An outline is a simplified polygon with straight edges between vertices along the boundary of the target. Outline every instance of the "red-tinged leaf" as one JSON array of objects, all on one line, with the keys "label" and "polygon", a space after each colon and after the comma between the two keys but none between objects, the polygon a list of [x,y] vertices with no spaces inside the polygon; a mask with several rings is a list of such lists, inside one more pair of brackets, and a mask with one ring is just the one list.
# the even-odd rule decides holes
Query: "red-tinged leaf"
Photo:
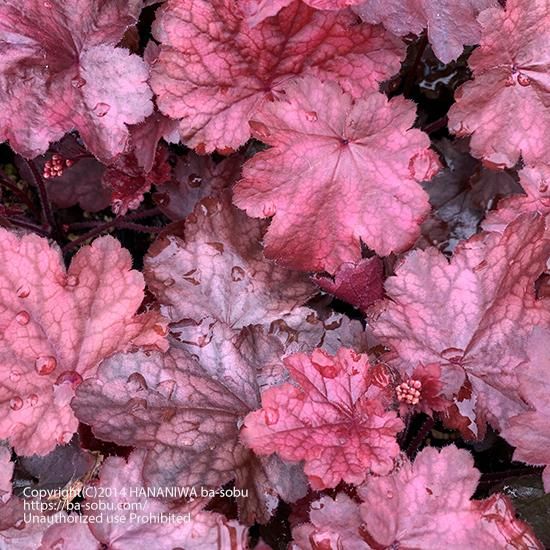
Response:
[{"label": "red-tinged leaf", "polygon": [[[275,15],[283,8],[291,4],[294,0],[238,0],[239,7],[250,25],[254,26],[266,19]],[[314,8],[324,10],[339,10],[362,3],[365,0],[303,0],[305,3]]]},{"label": "red-tinged leaf", "polygon": [[543,164],[536,167],[526,167],[520,171],[520,182],[525,192],[526,196],[520,196],[508,197],[499,201],[497,209],[489,213],[482,225],[485,230],[502,232],[508,224],[515,220],[519,215],[529,212],[538,212],[542,215],[547,217],[550,213],[550,165]]},{"label": "red-tinged leaf", "polygon": [[178,123],[160,113],[156,112],[151,115],[143,122],[130,128],[130,138],[132,149],[138,165],[145,173],[149,173],[153,169],[157,155],[159,142],[163,138],[170,143],[179,141]]},{"label": "red-tinged leaf", "polygon": [[147,486],[200,486],[216,488],[235,478],[236,488],[249,492],[237,499],[244,522],[267,521],[277,504],[277,493],[290,502],[302,497],[306,492],[299,467],[287,466],[274,457],[259,460],[238,441],[239,428],[245,415],[259,406],[259,389],[255,361],[250,361],[240,351],[239,337],[230,330],[218,324],[212,341],[194,349],[195,358],[183,349],[173,347],[167,354],[121,354],[104,361],[96,378],[86,381],[80,386],[73,404],[81,420],[91,425],[96,436],[119,444],[148,449],[143,472]]},{"label": "red-tinged leaf", "polygon": [[548,345],[550,334],[550,330],[535,329],[529,340],[527,351],[529,358],[529,363],[523,367],[519,375],[521,393],[526,401],[531,405],[532,410],[511,418],[501,434],[508,442],[516,447],[514,458],[530,464],[546,465],[543,475],[545,492],[550,492],[550,442],[550,356],[548,352]]},{"label": "red-tinged leaf", "polygon": [[10,499],[12,492],[12,485],[11,481],[13,473],[14,465],[11,461],[11,451],[8,447],[1,445],[0,450],[0,505],[5,504]]},{"label": "red-tinged leaf", "polygon": [[427,196],[418,183],[433,176],[439,166],[435,153],[431,152],[427,135],[411,127],[416,117],[414,104],[399,96],[390,101],[378,92],[366,92],[365,98],[355,100],[335,83],[325,82],[309,77],[288,83],[284,98],[265,104],[255,115],[252,125],[254,136],[273,147],[256,155],[244,165],[244,178],[236,185],[233,202],[253,217],[274,217],[264,240],[266,255],[296,269],[334,273],[341,264],[360,260],[360,239],[381,255],[404,250],[413,244],[419,233],[419,225],[429,210]]},{"label": "red-tinged leaf", "polygon": [[[111,548],[133,548],[145,546],[161,550],[171,550],[179,545],[187,550],[197,550],[207,548],[216,548],[234,550],[246,548],[247,529],[233,521],[228,521],[219,514],[201,511],[207,503],[208,499],[200,498],[186,504],[171,503],[163,500],[142,495],[132,496],[131,489],[137,492],[144,487],[142,477],[146,456],[146,451],[134,451],[130,456],[127,463],[123,458],[113,457],[107,459],[101,469],[99,482],[95,485],[98,493],[87,502],[98,504],[104,502],[112,504],[111,512],[107,511],[104,516],[126,516],[126,522],[122,524],[105,522],[89,524],[91,532],[100,543]],[[147,522],[147,518],[150,514],[158,517],[174,515],[183,518],[187,513],[191,514],[190,520]],[[90,507],[86,515],[93,516],[98,514]],[[67,550],[75,547],[68,545]],[[102,489],[106,497],[102,497]]]},{"label": "red-tinged leaf", "polygon": [[144,280],[139,272],[131,270],[131,256],[113,237],[104,237],[81,249],[66,271],[59,250],[49,246],[47,240],[33,235],[20,237],[1,228],[0,233],[0,259],[3,266],[0,276],[0,375],[3,381],[0,391],[0,437],[9,439],[18,454],[47,454],[59,443],[68,443],[78,424],[69,404],[75,388],[83,379],[94,375],[98,364],[110,355],[135,345],[165,349],[166,322],[159,314],[152,312],[137,316],[135,314],[143,298]]},{"label": "red-tinged leaf", "polygon": [[267,18],[275,15],[283,8],[292,4],[295,0],[238,0],[239,8],[250,26],[253,27]]},{"label": "red-tinged leaf", "polygon": [[449,129],[460,136],[472,134],[471,148],[474,155],[496,165],[510,167],[514,166],[521,155],[527,164],[536,164],[547,160],[546,136],[550,128],[548,109],[550,98],[547,77],[550,66],[546,54],[548,41],[550,37],[550,13],[548,0],[535,0],[527,4],[522,0],[507,0],[506,9],[494,8],[483,12],[478,19],[483,29],[480,46],[469,59],[469,64],[473,71],[473,81],[465,83],[457,93],[457,101],[449,113]]},{"label": "red-tinged leaf", "polygon": [[3,106],[0,116],[0,140],[9,140],[12,147],[19,153],[29,158],[45,152],[51,142],[59,140],[65,133],[74,129],[78,130],[87,147],[102,161],[107,161],[124,151],[128,136],[127,124],[139,123],[152,112],[151,90],[147,84],[148,72],[143,60],[124,49],[115,47],[127,27],[135,23],[142,7],[137,0],[126,2],[119,0],[77,0],[69,5],[61,0],[30,0],[23,4],[16,0],[6,0],[0,8],[0,39],[3,44],[3,58],[0,64],[0,100]]},{"label": "red-tinged leaf", "polygon": [[153,30],[155,36],[161,43],[161,52],[152,70],[151,84],[161,111],[173,118],[181,119],[180,130],[183,142],[201,154],[238,148],[250,138],[249,121],[258,107],[274,96],[280,95],[282,85],[290,78],[307,74],[338,81],[349,91],[360,97],[365,91],[376,90],[380,82],[399,70],[399,62],[404,52],[402,43],[380,28],[358,23],[356,16],[350,12],[318,12],[297,0],[274,16],[251,28],[241,16],[232,0],[172,0],[159,9]]},{"label": "red-tinged leaf", "polygon": [[313,489],[335,487],[341,480],[350,483],[361,483],[369,472],[383,475],[392,471],[399,448],[395,436],[404,426],[393,411],[389,411],[388,387],[378,385],[366,355],[359,355],[343,347],[333,357],[321,350],[314,350],[311,356],[296,353],[284,360],[295,386],[289,382],[262,392],[262,409],[251,413],[246,417],[241,440],[258,454],[269,455],[275,452],[285,460],[305,461],[304,470]]},{"label": "red-tinged leaf", "polygon": [[525,215],[509,225],[502,235],[496,233],[480,234],[460,244],[450,262],[436,249],[411,252],[396,270],[396,275],[386,280],[385,289],[390,299],[372,328],[383,344],[389,344],[397,354],[387,361],[408,377],[417,362],[441,364],[445,396],[456,395],[465,380],[471,385],[472,395],[460,403],[464,409],[469,402],[481,426],[488,420],[496,429],[508,418],[524,410],[524,404],[518,392],[518,366],[527,359],[525,341],[533,326],[547,324],[550,320],[550,310],[544,302],[536,299],[534,283],[544,269],[550,250],[550,241],[545,236],[544,219],[537,215]]},{"label": "red-tinged leaf", "polygon": [[[433,0],[429,1],[407,0],[364,0],[354,9],[364,20],[373,23],[383,23],[387,29],[400,36],[404,36],[410,33],[419,34],[423,29],[427,28],[428,37],[433,50],[437,57],[444,63],[448,63],[456,59],[462,54],[464,45],[478,44],[481,36],[481,27],[476,18],[481,11],[491,7],[499,6],[497,0]],[[330,0],[312,0],[321,4],[328,4]]]},{"label": "red-tinged leaf", "polygon": [[325,276],[315,276],[311,279],[322,289],[338,298],[350,304],[364,312],[376,301],[383,297],[383,264],[379,258],[374,257],[367,259],[362,259],[357,264],[351,263],[346,263],[341,265],[336,272],[333,279]]},{"label": "red-tinged leaf", "polygon": [[329,496],[324,496],[311,504],[310,522],[295,527],[292,531],[293,541],[290,546],[291,550],[311,550],[311,548],[317,548],[325,550],[370,550],[371,548],[360,535],[360,528],[363,521],[359,509],[359,504],[344,493],[338,493],[334,499]]},{"label": "red-tinged leaf", "polygon": [[178,158],[174,171],[174,177],[172,181],[163,186],[161,191],[155,198],[162,212],[173,220],[177,221],[184,218],[193,211],[197,203],[205,197],[217,195],[224,189],[230,187],[239,177],[241,173],[241,166],[244,159],[239,155],[230,156],[217,163],[209,156],[200,156],[188,151],[187,156]]},{"label": "red-tinged leaf", "polygon": [[161,311],[174,322],[189,318],[199,322],[206,317],[217,319],[230,326],[238,329],[250,324],[269,323],[288,314],[315,294],[315,288],[301,273],[294,273],[265,260],[260,244],[265,226],[263,221],[251,219],[231,205],[230,197],[226,194],[218,197],[205,199],[198,204],[193,214],[188,216],[184,228],[185,240],[175,236],[163,236],[151,248],[145,260],[145,275],[148,286],[163,306]]},{"label": "red-tinged leaf", "polygon": [[386,477],[370,477],[358,492],[365,503],[360,506],[366,537],[374,548],[392,547],[432,549],[441,548],[519,548],[542,549],[532,532],[524,523],[516,519],[509,501],[501,495],[496,495],[484,501],[470,501],[480,477],[470,453],[450,445],[440,451],[434,448],[427,448],[420,452],[413,464],[407,462],[396,472]]},{"label": "red-tinged leaf", "polygon": [[168,161],[168,153],[165,147],[159,147],[156,152],[152,169],[146,173],[141,167],[136,156],[133,152],[120,155],[105,171],[103,178],[103,185],[110,193],[112,211],[118,215],[125,215],[127,211],[138,208],[144,197],[144,193],[148,192],[153,184],[160,185],[170,180],[171,176],[171,167]]}]

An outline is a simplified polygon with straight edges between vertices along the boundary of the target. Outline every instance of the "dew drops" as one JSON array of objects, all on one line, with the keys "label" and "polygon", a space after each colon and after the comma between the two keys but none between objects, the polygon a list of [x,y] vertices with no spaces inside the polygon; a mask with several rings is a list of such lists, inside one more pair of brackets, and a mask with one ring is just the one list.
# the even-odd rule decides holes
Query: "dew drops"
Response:
[{"label": "dew drops", "polygon": [[306,112],[306,119],[310,122],[315,122],[318,120],[318,116],[316,112],[314,111],[308,111],[310,112]]},{"label": "dew drops", "polygon": [[139,372],[134,372],[128,376],[126,384],[129,391],[135,392],[140,391],[147,390],[147,384],[145,378]]},{"label": "dew drops", "polygon": [[96,116],[99,117],[104,117],[108,113],[110,109],[110,105],[102,102],[98,102],[100,103],[97,103],[93,110]]},{"label": "dew drops", "polygon": [[35,394],[31,394],[28,399],[29,405],[32,407],[36,406],[36,403],[37,405],[39,399],[37,395]]},{"label": "dew drops", "polygon": [[193,438],[189,437],[181,437],[178,442],[182,445],[186,446],[190,446],[193,445],[194,441]]},{"label": "dew drops", "polygon": [[347,443],[348,439],[345,437],[341,437],[340,439],[339,437],[339,441],[338,439],[340,445],[345,445]]},{"label": "dew drops", "polygon": [[168,278],[163,281],[163,285],[168,288],[174,285],[175,284],[175,280],[172,278]]},{"label": "dew drops", "polygon": [[30,315],[25,311],[20,311],[16,316],[16,321],[19,325],[24,326],[28,324],[30,320]]},{"label": "dew drops", "polygon": [[45,0],[43,3],[43,5],[44,7],[49,9],[53,7],[53,6],[52,2],[51,2],[47,0]]},{"label": "dew drops", "polygon": [[279,413],[277,409],[271,408],[266,408],[264,411],[264,418],[267,425],[271,425],[276,424],[279,418]]},{"label": "dew drops", "polygon": [[267,205],[263,207],[262,212],[263,217],[270,217],[274,215],[276,211],[276,208],[273,206],[267,206]]},{"label": "dew drops", "polygon": [[233,282],[238,282],[244,279],[245,275],[246,274],[244,269],[238,266],[233,266],[231,272],[231,278]]},{"label": "dew drops", "polygon": [[57,439],[58,443],[63,444],[65,444],[69,443],[72,438],[73,434],[73,433],[68,431],[64,431]]},{"label": "dew drops", "polygon": [[86,80],[83,78],[79,76],[75,77],[71,80],[71,82],[72,86],[77,89],[81,88],[86,84]]},{"label": "dew drops", "polygon": [[17,289],[16,293],[17,297],[21,298],[25,298],[29,296],[30,292],[30,287],[27,285],[22,285]]},{"label": "dew drops", "polygon": [[66,282],[67,286],[72,287],[74,287],[78,285],[79,284],[79,280],[77,276],[73,275],[69,275],[67,278]]},{"label": "dew drops", "polygon": [[165,380],[159,383],[156,387],[157,392],[166,398],[171,399],[174,392],[176,388],[176,381],[172,379],[168,380]]},{"label": "dew drops", "polygon": [[219,242],[207,242],[206,244],[218,251],[219,253],[223,253],[224,251],[224,247],[223,243]]},{"label": "dew drops", "polygon": [[517,81],[521,86],[525,87],[530,86],[531,82],[531,79],[527,76],[520,73],[517,77]]},{"label": "dew drops", "polygon": [[57,362],[54,356],[39,356],[35,362],[35,369],[39,375],[48,375],[52,373],[56,369],[57,365]]},{"label": "dew drops", "polygon": [[9,378],[10,381],[15,383],[19,381],[21,377],[21,371],[15,368],[14,368],[10,371]]},{"label": "dew drops", "polygon": [[153,327],[154,332],[161,336],[166,336],[168,333],[168,328],[164,325],[159,324],[155,324]]},{"label": "dew drops", "polygon": [[188,177],[188,185],[193,188],[197,188],[201,186],[202,182],[203,181],[201,177],[196,174],[190,174]]},{"label": "dew drops", "polygon": [[73,390],[81,384],[83,380],[80,374],[73,370],[69,370],[61,373],[58,377],[55,383],[56,385],[60,385],[66,383],[72,384]]},{"label": "dew drops", "polygon": [[132,398],[126,403],[126,407],[125,407],[128,412],[133,413],[137,412],[141,410],[146,410],[147,408],[147,402],[145,399],[141,398]]},{"label": "dew drops", "polygon": [[23,401],[21,397],[19,396],[14,396],[11,400],[10,398],[9,406],[12,410],[16,411],[21,409],[23,405]]},{"label": "dew drops", "polygon": [[392,499],[393,497],[394,496],[392,491],[387,491],[386,495],[388,499]]},{"label": "dew drops", "polygon": [[323,508],[323,503],[319,501],[314,501],[313,503],[312,501],[310,508],[314,510],[319,510]]}]

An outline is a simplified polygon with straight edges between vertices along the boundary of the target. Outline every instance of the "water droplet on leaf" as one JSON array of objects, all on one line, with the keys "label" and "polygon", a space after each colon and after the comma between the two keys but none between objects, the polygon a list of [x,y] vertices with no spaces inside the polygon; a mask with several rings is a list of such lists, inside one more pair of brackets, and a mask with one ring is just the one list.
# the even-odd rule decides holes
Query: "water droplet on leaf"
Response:
[{"label": "water droplet on leaf", "polygon": [[10,381],[14,382],[18,382],[20,380],[21,376],[21,371],[15,368],[11,370],[9,376]]},{"label": "water droplet on leaf", "polygon": [[166,398],[171,399],[174,392],[176,388],[176,381],[171,379],[169,380],[165,380],[159,383],[156,387],[157,392]]},{"label": "water droplet on leaf", "polygon": [[163,281],[163,285],[168,288],[169,287],[173,286],[175,284],[175,280],[172,278],[168,278]]},{"label": "water droplet on leaf", "polygon": [[99,102],[101,103],[97,103],[93,110],[96,116],[99,117],[103,117],[108,113],[110,109],[110,105],[106,104],[107,103]]},{"label": "water droplet on leaf", "polygon": [[264,418],[267,425],[272,425],[276,423],[278,421],[279,417],[279,413],[277,409],[271,408],[266,408],[264,411]]},{"label": "water droplet on leaf", "polygon": [[530,86],[531,82],[531,79],[527,76],[520,73],[517,78],[518,83],[522,86],[525,87]]},{"label": "water droplet on leaf", "polygon": [[73,87],[78,89],[83,87],[86,84],[86,80],[83,78],[79,76],[75,77],[71,80],[71,83]]},{"label": "water droplet on leaf", "polygon": [[19,325],[24,326],[28,324],[30,320],[30,315],[25,311],[20,311],[16,316],[16,321]]},{"label": "water droplet on leaf", "polygon": [[29,405],[32,406],[36,406],[36,405],[38,402],[39,397],[35,394],[31,394],[29,397]]},{"label": "water droplet on leaf", "polygon": [[127,402],[125,407],[128,412],[132,413],[137,412],[140,410],[146,410],[147,408],[147,402],[145,399],[141,398],[132,398]]},{"label": "water droplet on leaf", "polygon": [[64,383],[70,383],[74,389],[80,385],[83,380],[80,374],[73,370],[68,370],[70,371],[65,371],[60,374],[55,383],[56,385],[60,385]]},{"label": "water droplet on leaf", "polygon": [[22,285],[17,289],[16,293],[19,298],[25,298],[29,296],[30,292],[30,287],[27,285]]},{"label": "water droplet on leaf", "polygon": [[244,269],[238,266],[234,266],[231,271],[231,277],[232,281],[236,282],[240,281],[244,279],[246,273]]},{"label": "water droplet on leaf", "polygon": [[12,410],[16,411],[21,409],[23,405],[23,401],[21,397],[17,396],[16,396],[11,399],[10,400],[9,405]]},{"label": "water droplet on leaf", "polygon": [[126,384],[129,391],[133,392],[147,390],[147,384],[145,378],[139,372],[134,372],[128,376]]},{"label": "water droplet on leaf", "polygon": [[318,120],[318,116],[316,112],[314,111],[308,111],[310,112],[306,112],[306,119],[310,122],[315,122]]},{"label": "water droplet on leaf", "polygon": [[57,365],[57,362],[54,356],[39,356],[35,362],[35,369],[39,375],[48,375],[52,373],[56,369]]},{"label": "water droplet on leaf", "polygon": [[196,174],[190,174],[188,177],[188,185],[193,188],[195,188],[199,187],[202,183],[202,178]]}]

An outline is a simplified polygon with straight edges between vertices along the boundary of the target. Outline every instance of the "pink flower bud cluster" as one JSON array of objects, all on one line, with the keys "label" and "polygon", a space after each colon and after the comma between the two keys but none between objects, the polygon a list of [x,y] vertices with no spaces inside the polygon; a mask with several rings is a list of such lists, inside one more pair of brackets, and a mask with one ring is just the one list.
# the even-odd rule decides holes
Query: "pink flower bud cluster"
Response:
[{"label": "pink flower bud cluster", "polygon": [[396,391],[398,400],[407,404],[413,405],[417,405],[419,403],[421,394],[422,383],[418,380],[411,379],[407,382],[404,382],[397,386]]},{"label": "pink flower bud cluster", "polygon": [[70,159],[64,159],[61,155],[57,154],[53,154],[51,159],[46,162],[43,169],[43,174],[42,174],[45,179],[48,179],[61,176],[65,168],[71,167],[74,163],[74,161]]}]

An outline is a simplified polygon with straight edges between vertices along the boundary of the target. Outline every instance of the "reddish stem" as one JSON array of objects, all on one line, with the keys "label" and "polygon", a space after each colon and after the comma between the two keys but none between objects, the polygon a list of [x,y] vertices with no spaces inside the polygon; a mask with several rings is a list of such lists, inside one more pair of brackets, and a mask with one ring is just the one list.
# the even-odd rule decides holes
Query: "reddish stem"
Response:
[{"label": "reddish stem", "polygon": [[34,183],[37,188],[39,195],[42,211],[43,223],[48,225],[48,229],[53,229],[56,234],[59,233],[57,225],[51,206],[43,179],[36,167],[33,161],[28,161],[24,159],[32,174],[33,175]]}]

